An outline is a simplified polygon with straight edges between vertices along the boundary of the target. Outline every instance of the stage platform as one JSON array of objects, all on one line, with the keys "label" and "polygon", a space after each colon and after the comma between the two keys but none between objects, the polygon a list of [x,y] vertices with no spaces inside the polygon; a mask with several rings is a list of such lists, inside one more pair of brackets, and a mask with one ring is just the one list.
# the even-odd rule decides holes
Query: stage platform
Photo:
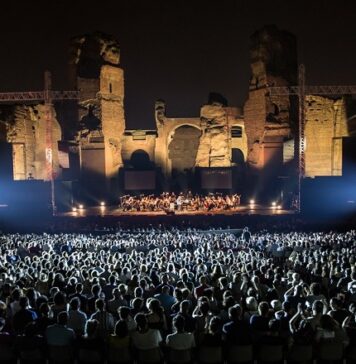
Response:
[{"label": "stage platform", "polygon": [[248,226],[259,230],[265,228],[279,225],[282,221],[294,224],[294,219],[299,219],[299,215],[296,211],[261,205],[242,205],[233,210],[221,211],[177,211],[173,214],[167,214],[163,211],[149,212],[123,211],[116,206],[105,206],[76,208],[78,211],[58,212],[53,216],[49,207],[45,209],[37,209],[33,206],[25,208],[11,208],[11,206],[1,206],[0,211],[0,231],[13,232],[34,232],[38,233],[49,232],[89,232],[113,230],[117,228],[134,228],[154,226],[159,227],[164,226],[168,227],[173,226],[185,228],[190,227],[205,229],[216,228],[241,228]]},{"label": "stage platform", "polygon": [[282,208],[263,205],[241,205],[237,208],[229,210],[212,210],[208,211],[204,210],[193,211],[189,210],[177,211],[167,213],[163,211],[126,211],[114,206],[104,206],[76,208],[76,211],[62,212],[58,212],[55,216],[71,217],[104,216],[111,217],[132,217],[133,219],[136,217],[152,217],[173,216],[185,217],[194,216],[222,216],[245,215],[291,215],[296,213],[296,211]]}]

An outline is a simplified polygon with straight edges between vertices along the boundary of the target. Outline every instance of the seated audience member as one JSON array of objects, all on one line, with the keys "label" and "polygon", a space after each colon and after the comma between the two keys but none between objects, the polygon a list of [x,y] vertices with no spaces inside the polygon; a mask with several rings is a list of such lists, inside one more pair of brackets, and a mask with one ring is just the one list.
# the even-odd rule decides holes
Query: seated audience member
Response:
[{"label": "seated audience member", "polygon": [[331,316],[327,315],[322,315],[320,319],[320,326],[318,326],[316,332],[315,339],[317,343],[322,342],[335,342],[342,343],[346,345],[348,344],[348,339],[346,334],[344,330],[340,326],[337,321],[332,318]]},{"label": "seated audience member", "polygon": [[246,322],[243,318],[243,314],[242,309],[240,305],[237,304],[229,308],[229,317],[230,321],[224,325],[222,330],[223,332],[223,338],[226,343],[232,345],[246,345],[252,343],[252,336],[250,324]]},{"label": "seated audience member", "polygon": [[23,334],[25,328],[27,324],[33,322],[37,319],[37,315],[34,311],[29,308],[29,301],[27,297],[21,297],[19,301],[19,305],[20,309],[16,312],[13,318],[13,325],[15,333],[19,334]]},{"label": "seated audience member", "polygon": [[342,304],[340,300],[338,298],[334,297],[330,300],[330,306],[331,310],[329,310],[328,315],[329,315],[335,320],[339,323],[340,327],[342,325],[344,321],[349,315],[348,311],[342,308]]},{"label": "seated audience member", "polygon": [[258,314],[253,315],[250,320],[251,329],[253,330],[254,334],[254,335],[259,336],[269,331],[269,325],[270,315],[269,306],[267,302],[261,302],[258,307]]},{"label": "seated audience member", "polygon": [[48,326],[52,325],[56,322],[55,321],[52,317],[52,313],[51,312],[50,307],[47,302],[45,302],[40,305],[39,310],[39,316],[35,322],[36,330],[37,334],[44,336],[46,330]]},{"label": "seated audience member", "polygon": [[202,335],[200,343],[201,346],[206,346],[210,347],[215,346],[220,347],[222,344],[222,324],[221,319],[217,316],[215,316],[210,319],[207,329],[206,327],[206,332]]},{"label": "seated audience member", "polygon": [[168,348],[176,350],[184,350],[193,349],[195,346],[195,340],[194,335],[190,332],[185,332],[185,320],[183,316],[177,315],[173,320],[173,333],[166,336],[166,344]]},{"label": "seated audience member", "polygon": [[344,321],[342,325],[342,327],[347,335],[350,341],[349,348],[355,347],[356,343],[356,303],[354,302],[350,304],[349,309],[349,315]]},{"label": "seated audience member", "polygon": [[135,317],[135,320],[137,325],[137,329],[132,332],[132,339],[134,347],[140,350],[145,350],[159,348],[162,341],[162,337],[158,329],[151,329],[149,328],[146,316],[142,313],[138,313]]},{"label": "seated audience member", "polygon": [[87,315],[83,312],[80,309],[80,302],[79,298],[75,297],[71,299],[68,314],[68,324],[67,324],[69,328],[73,329],[77,337],[84,335],[85,328],[87,320]]},{"label": "seated audience member", "polygon": [[105,353],[105,343],[104,339],[100,335],[99,329],[100,325],[98,321],[94,319],[90,319],[86,322],[85,333],[82,337],[80,337],[77,343],[77,348],[80,357],[81,351],[85,353],[87,357],[91,353],[89,352],[94,352],[103,358]]},{"label": "seated audience member", "polygon": [[68,313],[62,310],[57,316],[57,323],[52,325],[48,326],[45,332],[45,338],[47,345],[52,346],[69,346],[73,344],[75,338],[75,334],[73,330],[67,327],[68,319]]},{"label": "seated audience member", "polygon": [[161,304],[163,308],[166,313],[170,313],[171,306],[176,302],[176,300],[170,293],[170,287],[166,285],[162,287],[162,292],[154,296]]},{"label": "seated audience member", "polygon": [[130,334],[126,321],[122,320],[118,320],[115,325],[114,333],[109,336],[108,342],[110,347],[117,348],[117,349],[128,348],[131,346],[131,339]]},{"label": "seated audience member", "polygon": [[119,289],[120,288],[115,288],[112,293],[113,297],[113,298],[108,301],[107,306],[108,312],[110,312],[116,319],[117,317],[118,309],[123,306],[128,306],[128,302],[127,301],[123,296]]},{"label": "seated audience member", "polygon": [[112,314],[106,311],[105,306],[105,301],[102,299],[97,299],[95,305],[96,309],[95,313],[92,314],[90,318],[92,320],[97,320],[98,324],[98,329],[97,327],[98,334],[102,339],[106,339],[109,335],[113,333],[114,327],[114,322],[115,324],[114,318]]},{"label": "seated audience member", "polygon": [[147,301],[149,311],[146,316],[149,327],[153,329],[157,329],[163,332],[167,331],[167,327],[166,316],[163,308],[159,300],[154,298],[152,298]]},{"label": "seated audience member", "polygon": [[38,335],[35,323],[31,322],[26,325],[23,334],[16,337],[15,346],[15,350],[19,355],[21,352],[32,351],[37,351],[40,353],[44,354],[45,350],[45,341],[42,335]]},{"label": "seated audience member", "polygon": [[135,331],[137,327],[136,321],[134,319],[131,315],[131,311],[129,307],[121,306],[118,311],[119,319],[120,320],[122,320],[126,322],[129,332]]}]

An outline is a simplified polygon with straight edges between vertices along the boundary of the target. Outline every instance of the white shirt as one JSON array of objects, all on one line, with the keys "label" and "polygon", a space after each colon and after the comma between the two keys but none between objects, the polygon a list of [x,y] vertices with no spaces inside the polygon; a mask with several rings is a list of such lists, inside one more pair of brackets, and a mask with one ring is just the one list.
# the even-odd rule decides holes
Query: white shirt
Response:
[{"label": "white shirt", "polygon": [[132,337],[133,343],[136,348],[140,350],[145,350],[157,348],[159,347],[160,342],[162,342],[162,338],[160,333],[159,330],[154,329],[150,329],[145,333],[141,333],[137,331],[132,332]]},{"label": "white shirt", "polygon": [[187,350],[192,348],[195,347],[195,342],[194,335],[191,333],[187,332],[185,333],[176,333],[168,335],[166,339],[166,343],[169,348],[176,350]]}]

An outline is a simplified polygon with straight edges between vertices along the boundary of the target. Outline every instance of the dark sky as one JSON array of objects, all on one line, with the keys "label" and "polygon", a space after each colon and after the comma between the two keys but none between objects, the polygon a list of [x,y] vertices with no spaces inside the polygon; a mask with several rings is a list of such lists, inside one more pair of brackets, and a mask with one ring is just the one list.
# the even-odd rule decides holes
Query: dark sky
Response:
[{"label": "dark sky", "polygon": [[121,65],[125,71],[125,90],[126,122],[128,128],[154,128],[153,114],[154,102],[158,97],[167,101],[167,115],[172,116],[198,116],[200,107],[206,101],[210,91],[221,92],[228,100],[230,105],[241,106],[246,99],[249,76],[249,36],[265,24],[274,24],[295,34],[298,39],[299,59],[306,64],[308,84],[356,84],[356,0],[329,1],[325,0],[270,0],[266,1],[230,0],[209,1],[195,0],[186,1],[166,0],[115,0],[73,0],[19,1],[1,2],[0,33],[1,56],[0,61],[0,91],[41,89],[44,69],[50,69],[53,74],[54,89],[68,89],[67,77],[68,47],[69,39],[73,36],[98,30],[115,35],[121,45]]}]

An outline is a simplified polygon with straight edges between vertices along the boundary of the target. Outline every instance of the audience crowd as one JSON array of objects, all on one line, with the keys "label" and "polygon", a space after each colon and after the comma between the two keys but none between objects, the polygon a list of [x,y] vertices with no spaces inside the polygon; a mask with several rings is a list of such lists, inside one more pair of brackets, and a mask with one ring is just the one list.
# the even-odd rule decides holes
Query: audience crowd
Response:
[{"label": "audience crowd", "polygon": [[94,350],[100,359],[106,357],[111,348],[132,350],[136,354],[142,351],[156,349],[163,353],[172,350],[197,350],[203,347],[218,347],[225,351],[230,346],[251,345],[255,348],[265,345],[276,345],[288,350],[296,345],[312,345],[315,351],[321,344],[340,345],[346,353],[356,345],[356,232],[352,230],[342,233],[331,232],[309,233],[298,232],[280,233],[259,232],[252,235],[246,227],[239,235],[226,231],[211,230],[142,228],[134,230],[120,230],[99,235],[83,234],[0,234],[0,352],[10,351],[17,355],[30,350],[41,351],[69,347],[78,354]]}]

